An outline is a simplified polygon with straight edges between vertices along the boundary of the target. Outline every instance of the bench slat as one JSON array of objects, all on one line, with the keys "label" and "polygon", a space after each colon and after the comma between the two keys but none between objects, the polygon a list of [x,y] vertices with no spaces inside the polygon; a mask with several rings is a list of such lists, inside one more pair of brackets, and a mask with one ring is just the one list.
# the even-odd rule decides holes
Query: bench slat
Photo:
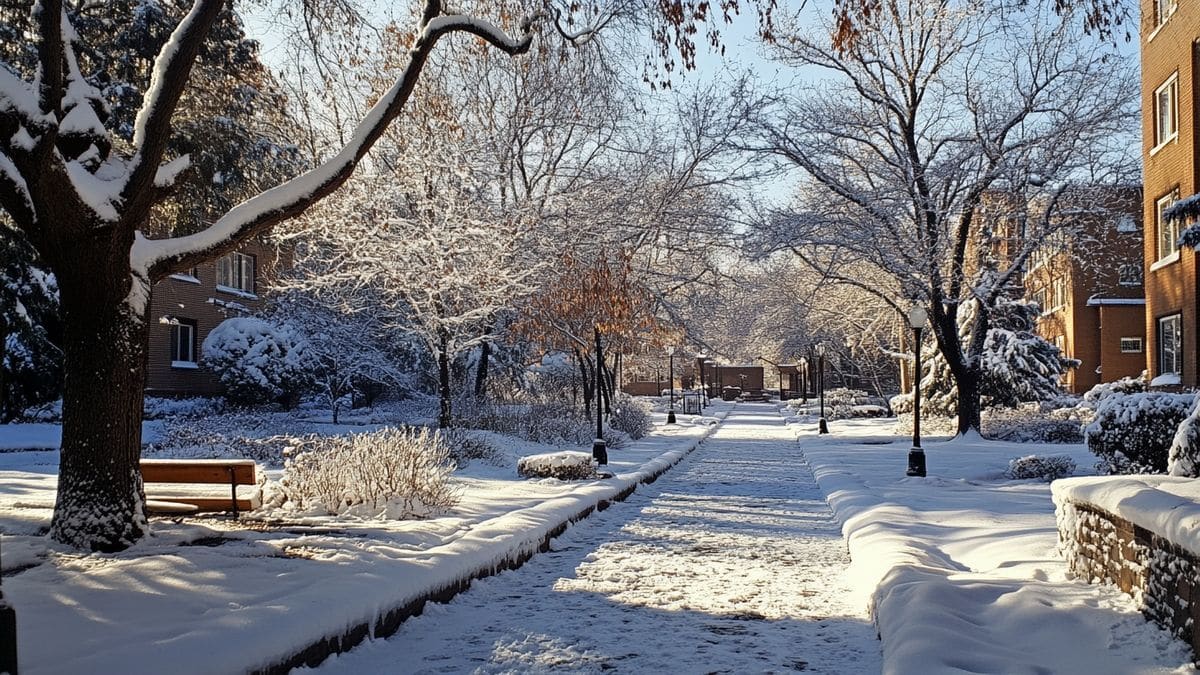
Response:
[{"label": "bench slat", "polygon": [[[194,511],[203,512],[232,511],[234,505],[230,498],[207,498],[173,496],[156,500],[148,498],[148,510],[157,513],[176,513],[176,510],[169,508],[158,509],[150,502],[157,501],[164,501],[168,504],[172,503],[189,505],[195,507]],[[238,498],[236,511],[252,511],[255,507],[254,500]]]},{"label": "bench slat", "polygon": [[201,483],[251,485],[256,484],[255,467],[253,460],[239,460],[226,462],[166,460],[141,460],[142,480],[147,483]]}]

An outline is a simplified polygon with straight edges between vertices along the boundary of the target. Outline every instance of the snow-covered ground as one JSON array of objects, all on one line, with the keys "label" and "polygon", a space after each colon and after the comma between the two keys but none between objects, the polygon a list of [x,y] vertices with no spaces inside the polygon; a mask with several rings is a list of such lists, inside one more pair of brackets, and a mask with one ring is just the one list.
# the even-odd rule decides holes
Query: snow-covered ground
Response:
[{"label": "snow-covered ground", "polygon": [[809,671],[846,674],[880,672],[879,644],[863,603],[853,603],[844,572],[849,562],[839,529],[800,454],[799,447],[772,406],[742,404],[698,450],[648,488],[575,526],[555,540],[552,551],[537,557],[521,568],[475,583],[470,591],[407,622],[392,639],[371,643],[328,661],[319,671],[334,673],[534,672],[725,673]]},{"label": "snow-covered ground", "polygon": [[[625,448],[609,450],[613,479],[572,482],[518,479],[514,464],[503,468],[475,462],[455,477],[462,487],[462,501],[450,514],[421,521],[392,522],[306,518],[257,527],[220,518],[153,521],[154,536],[119,554],[82,554],[55,546],[45,536],[53,504],[58,460],[56,451],[0,453],[0,527],[3,531],[4,595],[16,609],[22,673],[224,673],[265,667],[327,636],[336,635],[436,589],[451,586],[481,569],[528,553],[563,522],[686,455],[712,427],[705,424],[662,425],[662,414],[653,433]],[[723,415],[730,405],[717,403],[714,409]],[[531,452],[544,452],[547,447],[531,444]]]},{"label": "snow-covered ground", "polygon": [[796,425],[804,454],[842,526],[853,561],[851,571],[857,593],[873,606],[881,637],[886,673],[1049,673],[1110,674],[1193,672],[1188,646],[1144,620],[1131,600],[1112,587],[1090,585],[1067,578],[1066,563],[1057,552],[1057,533],[1049,483],[1005,480],[1001,475],[1012,458],[1033,454],[1069,454],[1084,473],[1096,460],[1083,445],[1035,445],[967,439],[927,441],[928,478],[905,477],[909,439],[894,438],[890,420],[832,421],[830,436],[818,436],[814,424]]},{"label": "snow-covered ground", "polygon": [[[475,583],[472,590],[402,627],[392,642],[376,641],[328,663],[326,668],[384,672],[488,670],[747,671],[805,669],[850,673],[1193,673],[1188,647],[1148,623],[1119,591],[1069,580],[1058,546],[1049,485],[1001,477],[1010,458],[1032,454],[1070,454],[1085,473],[1094,460],[1084,446],[1043,446],[975,440],[926,441],[929,478],[904,477],[909,440],[893,437],[891,420],[833,421],[830,436],[818,436],[806,418],[785,421],[771,404],[738,404],[736,415],[683,464],[615,506],[573,526],[523,568]],[[660,413],[654,434],[613,455],[617,479],[576,482],[516,479],[515,468],[472,464],[460,477],[465,499],[453,513],[429,520],[394,523],[313,518],[247,530],[225,519],[154,521],[155,536],[124,553],[85,555],[51,546],[45,539],[57,470],[56,451],[0,452],[0,526],[3,530],[4,594],[16,607],[23,673],[131,672],[241,672],[265,665],[495,562],[532,549],[559,523],[685,454],[710,428],[698,425],[666,427]],[[874,643],[867,608],[872,609],[883,644]]]}]

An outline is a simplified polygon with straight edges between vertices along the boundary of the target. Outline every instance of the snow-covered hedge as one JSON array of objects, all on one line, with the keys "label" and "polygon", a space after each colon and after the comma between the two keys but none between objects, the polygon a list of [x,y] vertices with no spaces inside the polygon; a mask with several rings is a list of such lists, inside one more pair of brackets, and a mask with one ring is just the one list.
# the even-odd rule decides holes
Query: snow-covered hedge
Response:
[{"label": "snow-covered hedge", "polygon": [[590,453],[565,451],[565,452],[549,453],[522,457],[518,461],[517,469],[518,475],[527,478],[555,478],[561,480],[578,480],[589,479],[597,477],[596,465]]},{"label": "snow-covered hedge", "polygon": [[272,466],[281,466],[289,449],[312,442],[314,435],[301,433],[279,433],[280,428],[272,424],[269,416],[252,412],[243,412],[193,417],[166,417],[158,438],[147,446],[143,454],[147,457],[216,459],[231,458],[248,458]]},{"label": "snow-covered hedge", "polygon": [[1173,476],[1200,477],[1200,408],[1194,405],[1191,411],[1178,427],[1168,454],[1168,473]]},{"label": "snow-covered hedge", "polygon": [[1084,442],[1083,427],[1079,420],[1063,413],[1063,410],[1046,410],[1036,404],[1022,404],[1017,408],[994,407],[985,409],[982,413],[982,435],[989,439],[1026,443],[1070,444]]},{"label": "snow-covered hedge", "polygon": [[626,434],[634,440],[644,437],[652,428],[651,408],[648,404],[629,396],[621,396],[616,402],[609,420],[609,426]]},{"label": "snow-covered hedge", "polygon": [[[465,428],[485,430],[513,436],[548,445],[591,447],[595,434],[595,423],[586,418],[576,409],[566,403],[503,404],[482,402],[474,402],[459,408],[458,424]],[[610,448],[620,448],[628,444],[631,435],[614,427],[611,422],[604,425],[604,438]]]},{"label": "snow-covered hedge", "polygon": [[225,320],[209,333],[202,346],[204,363],[217,375],[225,389],[226,396],[232,401],[241,404],[258,404],[278,401],[293,402],[298,395],[312,384],[303,342],[291,329],[280,328],[260,319],[249,317],[238,317]]},{"label": "snow-covered hedge", "polygon": [[457,466],[461,468],[467,466],[473,459],[495,464],[499,462],[501,455],[500,450],[487,438],[483,435],[472,433],[468,430],[454,428],[443,430],[442,435],[450,449],[451,455]]},{"label": "snow-covered hedge", "polygon": [[1005,474],[1008,478],[1017,480],[1038,479],[1048,482],[1070,476],[1075,472],[1076,465],[1073,459],[1066,455],[1044,456],[1031,455],[1011,460]]},{"label": "snow-covered hedge", "polygon": [[1168,452],[1181,422],[1187,417],[1195,399],[1194,394],[1176,394],[1161,392],[1112,393],[1099,400],[1093,420],[1085,430],[1089,450],[1100,458],[1097,469],[1106,474],[1165,473],[1168,467]]},{"label": "snow-covered hedge", "polygon": [[1081,406],[1095,408],[1106,398],[1115,394],[1127,394],[1144,392],[1148,390],[1147,372],[1143,371],[1139,377],[1125,377],[1112,382],[1098,384],[1083,394]]},{"label": "snow-covered hedge", "polygon": [[298,511],[392,519],[424,518],[442,512],[456,505],[460,496],[448,480],[456,467],[450,446],[440,433],[426,429],[393,428],[368,433],[313,438],[286,462],[278,493],[271,500],[270,505]]}]

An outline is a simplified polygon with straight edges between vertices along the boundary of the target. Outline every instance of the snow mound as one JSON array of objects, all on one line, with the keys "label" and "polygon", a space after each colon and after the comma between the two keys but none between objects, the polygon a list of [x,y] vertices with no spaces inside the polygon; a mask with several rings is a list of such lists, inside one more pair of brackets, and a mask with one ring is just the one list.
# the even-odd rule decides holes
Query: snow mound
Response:
[{"label": "snow mound", "polygon": [[518,460],[517,469],[518,475],[528,478],[556,478],[562,480],[576,480],[596,478],[596,466],[590,453],[571,451],[557,452],[526,456]]}]

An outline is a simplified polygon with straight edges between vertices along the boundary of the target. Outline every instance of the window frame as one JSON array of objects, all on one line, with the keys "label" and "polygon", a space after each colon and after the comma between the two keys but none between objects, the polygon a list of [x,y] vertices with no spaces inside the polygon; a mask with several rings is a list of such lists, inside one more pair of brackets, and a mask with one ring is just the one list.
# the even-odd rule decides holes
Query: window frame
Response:
[{"label": "window frame", "polygon": [[[1162,215],[1165,210],[1179,200],[1179,188],[1177,186],[1170,191],[1155,200],[1155,244],[1156,261],[1165,262],[1169,259],[1177,259],[1180,248],[1178,242],[1180,231],[1180,223],[1174,220],[1168,221]],[[1163,250],[1165,242],[1171,249],[1164,254]],[[1164,240],[1164,234],[1168,233],[1172,235]]]},{"label": "window frame", "polygon": [[[1154,154],[1163,147],[1177,139],[1179,130],[1179,83],[1178,71],[1176,71],[1154,90],[1152,101],[1152,120],[1154,139],[1154,143],[1150,153]],[[1164,132],[1162,125],[1162,111],[1164,110],[1162,96],[1165,92],[1169,97],[1169,120],[1171,128],[1169,132]]]},{"label": "window frame", "polygon": [[1137,263],[1122,263],[1117,266],[1118,280],[1118,285],[1123,286],[1142,286],[1144,279],[1142,265]]},{"label": "window frame", "polygon": [[[170,333],[168,343],[171,366],[177,368],[198,368],[197,347],[198,326],[196,320],[176,317],[171,320],[170,327]],[[186,342],[181,339],[185,328],[189,338]],[[185,344],[187,348],[187,354],[183,354],[181,348]],[[180,358],[185,356],[191,358]]]},{"label": "window frame", "polygon": [[[1173,373],[1182,374],[1183,362],[1182,312],[1159,317],[1156,321],[1157,335],[1157,349],[1156,359],[1158,367],[1159,375]],[[1165,324],[1175,323],[1171,358],[1173,369],[1166,369],[1167,356]]]},{"label": "window frame", "polygon": [[[1129,354],[1136,353],[1143,353],[1144,347],[1144,341],[1142,337],[1136,336],[1119,337],[1119,348],[1120,352]],[[1126,341],[1132,342],[1136,342],[1136,348],[1126,348]]]},{"label": "window frame", "polygon": [[1154,17],[1155,23],[1154,25],[1156,29],[1164,25],[1178,9],[1178,4],[1177,0],[1153,0]]},{"label": "window frame", "polygon": [[255,255],[238,252],[233,252],[217,260],[216,268],[216,284],[217,290],[239,295],[256,297],[257,260]]}]

